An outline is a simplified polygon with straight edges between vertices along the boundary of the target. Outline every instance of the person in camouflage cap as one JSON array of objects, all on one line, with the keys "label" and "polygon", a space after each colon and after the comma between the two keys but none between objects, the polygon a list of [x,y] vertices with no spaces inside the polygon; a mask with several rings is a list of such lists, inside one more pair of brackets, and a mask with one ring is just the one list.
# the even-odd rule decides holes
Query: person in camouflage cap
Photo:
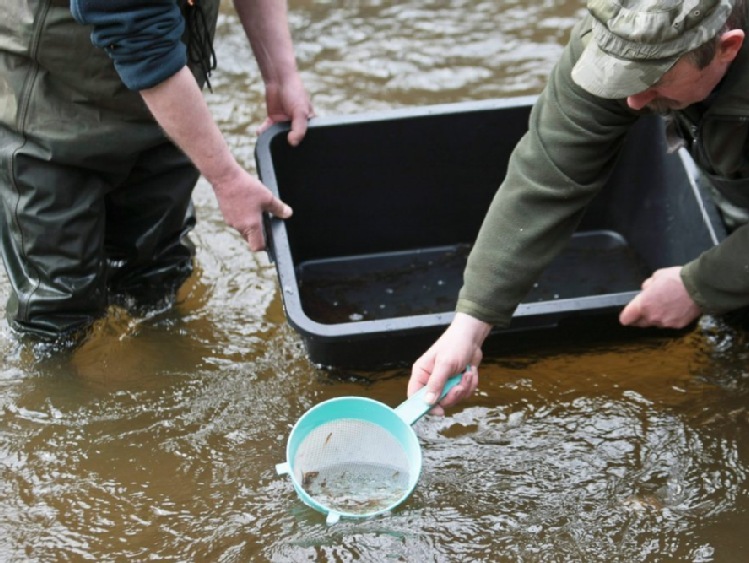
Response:
[{"label": "person in camouflage cap", "polygon": [[628,131],[644,114],[663,113],[670,147],[684,146],[692,156],[723,213],[729,236],[688,264],[656,271],[642,285],[642,290],[622,311],[618,320],[625,325],[682,328],[692,323],[703,313],[723,315],[749,308],[749,42],[745,41],[747,10],[745,0],[588,0],[588,13],[572,30],[570,40],[531,112],[528,131],[513,151],[506,176],[486,216],[468,260],[453,322],[432,346],[414,363],[408,387],[408,395],[427,385],[429,402],[439,396],[447,378],[472,366],[436,409],[453,405],[476,390],[483,343],[493,326],[507,327],[515,309],[541,273],[571,237],[584,210],[610,174]]},{"label": "person in camouflage cap", "polygon": [[592,38],[572,71],[572,79],[592,94],[607,99],[623,98],[646,90],[661,78],[684,54],[697,48],[711,40],[725,24],[732,8],[731,0],[692,0],[685,2],[669,0],[653,2],[633,2],[621,4],[605,0],[592,0],[587,4],[592,20]]}]

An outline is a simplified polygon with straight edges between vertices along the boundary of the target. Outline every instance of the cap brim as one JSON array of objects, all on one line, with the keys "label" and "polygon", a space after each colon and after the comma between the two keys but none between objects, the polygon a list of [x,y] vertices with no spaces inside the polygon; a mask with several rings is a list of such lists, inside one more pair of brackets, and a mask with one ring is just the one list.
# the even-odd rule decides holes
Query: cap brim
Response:
[{"label": "cap brim", "polygon": [[595,40],[591,39],[573,69],[571,75],[574,81],[581,87],[593,95],[608,99],[621,99],[645,91],[658,81],[677,61],[679,57],[666,59],[637,61],[621,59],[608,54],[600,49]]}]

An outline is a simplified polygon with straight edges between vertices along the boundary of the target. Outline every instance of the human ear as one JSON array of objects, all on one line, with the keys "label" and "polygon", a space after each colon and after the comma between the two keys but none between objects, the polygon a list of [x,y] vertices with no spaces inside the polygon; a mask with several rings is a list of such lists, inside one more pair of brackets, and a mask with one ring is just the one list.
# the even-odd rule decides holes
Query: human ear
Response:
[{"label": "human ear", "polygon": [[735,59],[743,44],[745,37],[745,32],[740,29],[733,29],[726,32],[721,35],[718,56],[721,59],[725,62],[731,62]]}]

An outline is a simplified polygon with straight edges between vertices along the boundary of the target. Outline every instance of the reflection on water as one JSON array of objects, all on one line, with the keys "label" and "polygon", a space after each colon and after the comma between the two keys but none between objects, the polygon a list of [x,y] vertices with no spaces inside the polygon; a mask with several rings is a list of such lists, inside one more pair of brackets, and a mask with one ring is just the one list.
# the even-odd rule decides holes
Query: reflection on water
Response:
[{"label": "reflection on water", "polygon": [[[340,395],[365,395],[395,406],[404,399],[407,369],[378,373],[324,373],[309,365],[297,335],[286,325],[273,269],[264,254],[253,255],[222,225],[210,190],[202,183],[196,195],[200,271],[181,292],[175,309],[140,320],[116,309],[79,351],[54,355],[15,346],[4,324],[0,328],[0,559],[31,561],[70,560],[289,561],[312,560],[485,561],[743,561],[749,547],[746,473],[749,466],[747,336],[708,319],[687,335],[605,346],[525,351],[486,359],[478,395],[443,419],[428,417],[415,424],[425,458],[420,484],[406,502],[388,516],[327,526],[322,515],[300,503],[288,480],[275,475],[275,464],[284,461],[285,441],[294,422],[315,403]],[[290,0],[302,68],[320,115],[536,93],[560,50],[580,2],[457,1],[419,2]],[[232,12],[227,6],[220,21],[219,61],[210,102],[238,157],[251,168],[255,125],[261,122],[262,89]],[[7,278],[0,277],[0,298],[7,296]]]}]

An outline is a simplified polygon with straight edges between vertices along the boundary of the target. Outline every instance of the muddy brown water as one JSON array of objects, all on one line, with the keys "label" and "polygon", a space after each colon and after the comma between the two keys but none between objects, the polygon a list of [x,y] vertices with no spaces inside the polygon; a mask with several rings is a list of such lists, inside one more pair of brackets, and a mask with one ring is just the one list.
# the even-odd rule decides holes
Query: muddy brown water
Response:
[{"label": "muddy brown water", "polygon": [[[274,271],[264,252],[253,255],[222,224],[210,189],[201,182],[196,194],[200,223],[196,233],[199,270],[183,289],[174,310],[140,319],[114,309],[84,346],[72,353],[43,356],[16,345],[4,324],[0,325],[0,558],[5,561],[563,561],[745,561],[749,552],[747,474],[749,467],[749,385],[747,336],[708,318],[687,334],[625,342],[530,349],[488,358],[482,369],[479,394],[443,418],[427,417],[415,425],[424,451],[424,473],[414,494],[390,516],[326,526],[322,516],[300,503],[288,480],[275,475],[292,424],[313,404],[338,395],[365,395],[395,406],[404,399],[407,369],[361,373],[326,372],[310,364],[298,335],[286,324]],[[319,115],[348,114],[406,107],[538,93],[582,4],[578,2],[460,1],[290,0],[291,20],[302,71]],[[215,92],[206,96],[237,157],[252,170],[256,125],[262,121],[262,87],[233,12],[227,3],[222,11],[217,46],[220,66],[212,80]],[[0,298],[4,302],[9,284],[0,275]]]}]

